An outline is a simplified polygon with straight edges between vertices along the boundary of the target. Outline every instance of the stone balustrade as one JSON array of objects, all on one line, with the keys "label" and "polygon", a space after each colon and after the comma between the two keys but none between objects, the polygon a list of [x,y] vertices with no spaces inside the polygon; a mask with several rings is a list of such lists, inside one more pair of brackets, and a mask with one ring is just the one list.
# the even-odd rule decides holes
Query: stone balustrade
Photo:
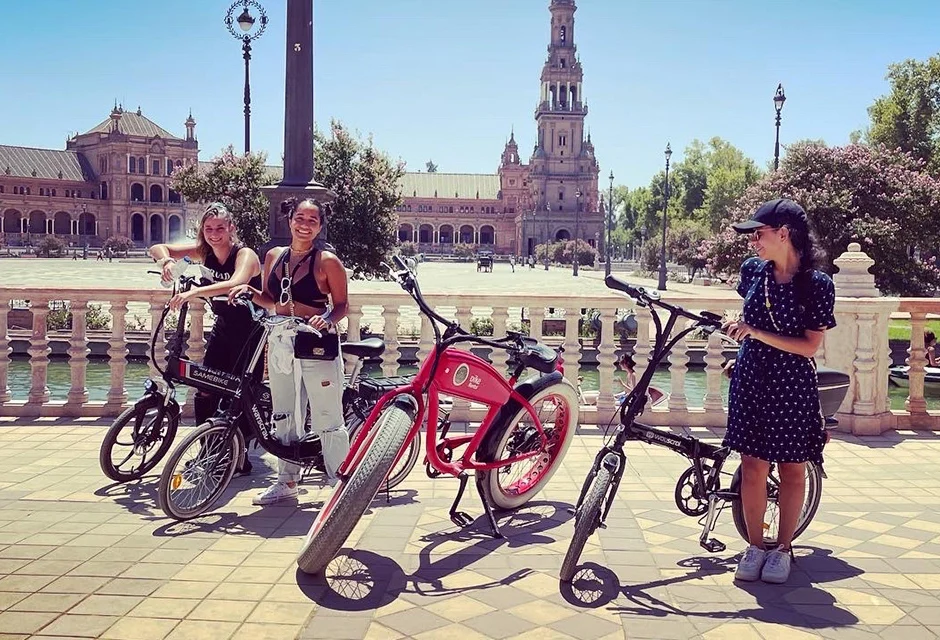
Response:
[{"label": "stone balustrade", "polygon": [[[141,309],[152,325],[158,321],[168,294],[165,290],[99,290],[47,287],[0,287],[0,416],[112,416],[135,400],[125,387],[127,356],[125,318],[130,309]],[[853,244],[837,261],[836,328],[828,332],[817,354],[817,363],[849,373],[852,383],[838,416],[842,428],[857,434],[879,433],[890,428],[940,429],[940,413],[928,411],[924,397],[925,353],[922,334],[927,314],[940,314],[940,300],[879,297],[868,270],[873,262]],[[468,328],[476,318],[489,318],[496,336],[520,326],[524,314],[532,337],[542,339],[546,318],[561,318],[563,334],[544,339],[552,345],[564,344],[565,376],[576,385],[584,343],[595,347],[600,391],[597,406],[581,407],[581,424],[606,425],[615,414],[614,377],[617,354],[624,348],[614,326],[619,314],[634,307],[632,300],[612,291],[610,295],[432,294],[425,296],[439,312]],[[647,411],[644,420],[657,425],[716,427],[726,424],[726,411],[721,394],[724,357],[721,340],[715,335],[697,346],[704,349],[705,390],[702,397],[692,398],[686,384],[689,340],[680,341],[668,357],[669,402]],[[349,336],[358,336],[366,324],[371,332],[384,335],[388,347],[380,362],[383,374],[397,374],[402,347],[415,343],[401,336],[402,327],[417,339],[417,358],[425,357],[433,348],[433,335],[427,318],[419,317],[415,303],[402,291],[357,297],[353,281],[347,327]],[[112,315],[109,345],[110,386],[105,401],[89,401],[85,383],[89,349],[86,319],[90,303],[101,303]],[[66,399],[51,399],[47,385],[50,347],[46,327],[50,301],[68,301],[73,316],[68,353],[71,383]],[[892,314],[908,314],[912,324],[910,394],[903,411],[891,411],[888,400],[888,325]],[[26,399],[13,399],[9,386],[10,344],[9,317],[13,301],[29,300],[32,318],[29,346],[30,385]],[[721,313],[740,310],[740,300],[729,291],[716,289],[710,297],[668,293],[669,301],[691,309]],[[638,331],[633,353],[639,373],[645,368],[651,352],[654,330],[649,309],[637,308]],[[205,310],[200,307],[191,310],[187,352],[196,361],[204,355]],[[597,338],[579,339],[579,321],[584,308],[597,309],[601,327]],[[476,421],[482,418],[482,408],[457,400],[452,417],[457,421]],[[496,367],[506,370],[506,353],[489,354]],[[162,336],[155,352],[166,353]]]}]

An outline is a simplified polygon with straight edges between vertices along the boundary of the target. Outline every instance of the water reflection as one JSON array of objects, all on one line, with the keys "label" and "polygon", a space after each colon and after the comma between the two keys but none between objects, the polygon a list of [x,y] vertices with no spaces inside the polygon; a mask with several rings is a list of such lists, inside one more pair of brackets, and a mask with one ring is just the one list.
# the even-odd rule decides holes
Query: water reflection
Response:
[{"label": "water reflection", "polygon": [[[110,369],[107,361],[89,360],[87,365],[86,382],[90,401],[105,401],[110,384]],[[52,400],[66,400],[70,384],[70,371],[67,360],[51,360],[48,366],[47,382]],[[16,358],[11,361],[9,371],[9,384],[14,400],[26,400],[30,384],[29,359]],[[686,394],[689,407],[702,407],[706,389],[706,378],[704,369],[690,368],[686,374]],[[130,397],[134,398],[142,388],[142,383],[149,375],[149,369],[146,363],[128,361],[125,376],[125,386]],[[580,371],[584,390],[598,390],[599,374],[596,368],[583,367]],[[903,410],[907,394],[907,389],[889,385],[889,396],[892,409]],[[653,377],[653,384],[668,393],[671,384],[669,370],[664,368],[657,371]],[[940,397],[927,396],[928,409],[940,409]],[[723,401],[727,403],[728,391],[728,380],[722,377],[721,388]],[[366,367],[367,373],[372,376],[381,376],[381,368],[377,365]],[[417,368],[402,366],[399,371],[400,376],[416,372]],[[623,373],[618,371],[615,375],[620,378]]]}]

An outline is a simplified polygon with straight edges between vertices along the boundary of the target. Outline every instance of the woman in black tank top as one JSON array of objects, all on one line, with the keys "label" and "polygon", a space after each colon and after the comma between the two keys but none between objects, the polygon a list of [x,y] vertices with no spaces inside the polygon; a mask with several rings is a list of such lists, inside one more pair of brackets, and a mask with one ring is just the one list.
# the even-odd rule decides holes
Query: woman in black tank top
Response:
[{"label": "woman in black tank top", "polygon": [[[158,244],[151,247],[150,254],[162,268],[164,281],[172,280],[174,263],[187,257],[204,267],[205,284],[175,296],[170,302],[171,309],[179,309],[185,302],[227,294],[235,286],[251,283],[260,284],[261,265],[254,250],[239,244],[231,214],[222,203],[212,203],[206,207],[200,222],[196,242],[186,244]],[[229,372],[235,372],[241,353],[250,353],[256,342],[248,340],[253,328],[249,312],[244,307],[215,303],[211,306],[216,318],[207,343],[203,365]],[[199,391],[194,398],[194,411],[197,424],[201,424],[215,413],[219,398]]]},{"label": "woman in black tank top", "polygon": [[[265,257],[261,290],[244,284],[231,290],[230,298],[243,292],[250,292],[255,303],[276,314],[303,317],[313,327],[331,339],[336,339],[336,324],[347,315],[348,308],[346,271],[340,259],[321,241],[320,232],[325,227],[328,208],[313,199],[298,201],[292,198],[282,203],[282,211],[288,216],[291,235],[291,246],[271,248]],[[269,359],[268,374],[272,397],[272,419],[277,437],[285,443],[304,437],[305,414],[310,411],[312,430],[320,436],[328,483],[336,481],[336,471],[350,448],[342,410],[343,368],[341,355],[331,360],[317,359],[300,347],[285,371]],[[255,504],[269,504],[297,496],[301,469],[295,464],[278,460],[278,481],[253,500]],[[277,338],[269,340],[269,349],[284,348]]]}]

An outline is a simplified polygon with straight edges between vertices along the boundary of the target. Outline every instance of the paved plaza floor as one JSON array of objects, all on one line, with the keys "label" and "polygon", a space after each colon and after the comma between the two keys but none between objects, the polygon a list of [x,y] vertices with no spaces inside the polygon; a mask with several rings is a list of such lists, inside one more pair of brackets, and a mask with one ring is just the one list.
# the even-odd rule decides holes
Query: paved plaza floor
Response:
[{"label": "paved plaza floor", "polygon": [[[584,267],[577,278],[572,275],[571,267],[553,266],[547,271],[540,265],[534,270],[517,266],[514,273],[508,263],[497,263],[492,273],[478,273],[474,263],[450,263],[429,262],[418,265],[418,277],[425,294],[444,293],[461,293],[465,294],[492,293],[557,294],[561,291],[575,291],[586,294],[601,295],[612,294],[603,283],[604,272]],[[19,286],[59,286],[101,288],[159,289],[159,277],[146,272],[155,268],[153,263],[145,260],[129,262],[105,262],[58,259],[0,259],[0,285]],[[733,290],[725,286],[706,287],[669,282],[668,292],[700,293],[710,296],[725,296],[738,299]],[[350,284],[352,293],[392,292],[401,290],[394,282],[357,280]],[[630,280],[651,288],[656,288],[656,281],[629,276]]]},{"label": "paved plaza floor", "polygon": [[[0,421],[0,638],[99,637],[121,639],[204,638],[212,640],[266,638],[652,638],[934,638],[940,631],[940,437],[909,431],[868,438],[839,435],[826,449],[828,475],[818,516],[796,546],[797,563],[788,585],[733,584],[732,574],[737,553],[744,547],[726,511],[715,533],[730,549],[714,556],[698,548],[696,519],[680,515],[673,502],[673,489],[686,461],[669,451],[630,443],[630,467],[606,529],[592,539],[583,557],[586,569],[570,588],[559,585],[557,574],[573,527],[568,510],[601,438],[588,432],[577,437],[560,470],[541,497],[517,513],[499,518],[506,540],[490,539],[481,520],[461,531],[445,515],[457,483],[452,479],[429,480],[419,467],[389,499],[379,498],[353,535],[355,549],[343,553],[330,565],[325,580],[298,574],[293,561],[302,539],[326,493],[313,483],[296,503],[263,508],[251,506],[251,495],[273,478],[273,459],[261,457],[252,476],[236,479],[211,514],[183,525],[166,519],[155,503],[156,475],[125,485],[112,484],[99,472],[96,453],[106,425],[93,420]],[[462,507],[471,514],[483,515],[474,493],[468,492]]]}]

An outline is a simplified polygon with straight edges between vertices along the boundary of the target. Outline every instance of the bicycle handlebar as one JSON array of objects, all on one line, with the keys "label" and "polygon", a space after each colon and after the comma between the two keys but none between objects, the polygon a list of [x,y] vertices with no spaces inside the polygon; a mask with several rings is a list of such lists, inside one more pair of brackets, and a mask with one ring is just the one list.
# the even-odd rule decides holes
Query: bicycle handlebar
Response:
[{"label": "bicycle handlebar", "polygon": [[605,284],[609,288],[626,293],[635,299],[640,306],[659,306],[670,312],[687,318],[702,326],[713,330],[720,329],[723,323],[723,319],[720,315],[706,311],[702,311],[697,314],[689,311],[679,306],[668,303],[662,300],[658,292],[647,290],[643,287],[633,285],[612,275],[608,275],[605,279]]}]

